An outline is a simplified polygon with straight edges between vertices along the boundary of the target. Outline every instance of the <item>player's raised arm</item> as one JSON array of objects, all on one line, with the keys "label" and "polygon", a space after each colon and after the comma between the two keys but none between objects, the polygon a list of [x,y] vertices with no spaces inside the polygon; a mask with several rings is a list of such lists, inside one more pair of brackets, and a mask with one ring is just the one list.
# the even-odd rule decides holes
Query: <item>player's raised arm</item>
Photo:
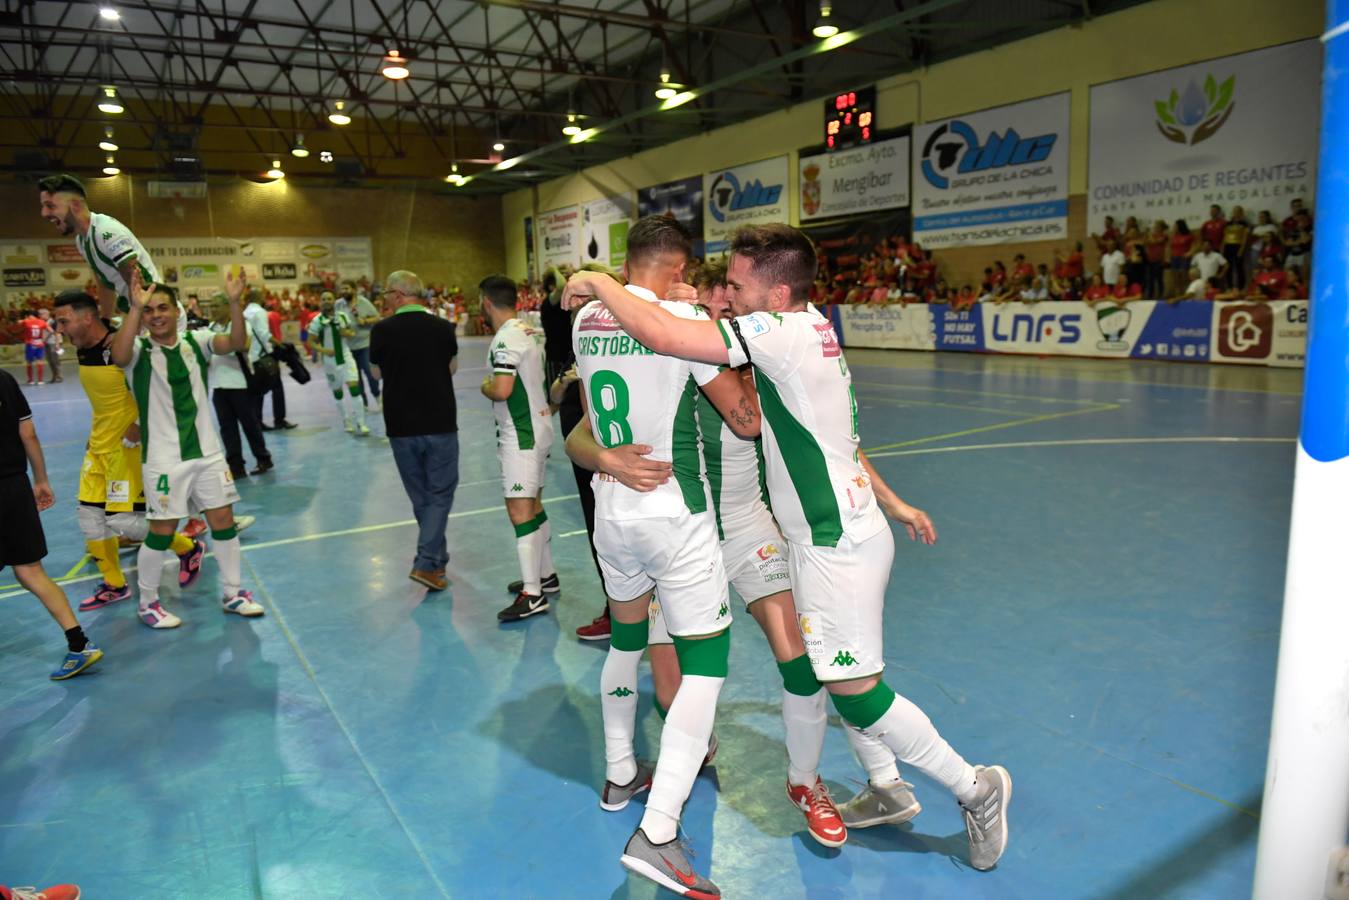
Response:
[{"label": "player's raised arm", "polygon": [[128,283],[130,288],[129,309],[121,326],[114,335],[110,349],[111,361],[123,369],[130,364],[133,354],[133,344],[141,328],[143,312],[151,294],[150,287],[143,283],[140,273],[137,271],[132,273],[132,280]]},{"label": "player's raised arm", "polygon": [[218,354],[228,354],[246,349],[247,333],[243,310],[240,300],[246,285],[246,278],[241,270],[237,276],[232,272],[226,272],[226,296],[230,305],[231,321],[230,331],[226,334],[217,334],[212,339],[212,350]]},{"label": "player's raised arm", "polygon": [[713,321],[678,318],[656,304],[648,302],[632,294],[606,274],[580,270],[568,280],[563,296],[563,309],[575,309],[594,299],[600,300],[628,334],[655,352],[708,363],[723,364],[728,363],[728,348],[717,325]]}]

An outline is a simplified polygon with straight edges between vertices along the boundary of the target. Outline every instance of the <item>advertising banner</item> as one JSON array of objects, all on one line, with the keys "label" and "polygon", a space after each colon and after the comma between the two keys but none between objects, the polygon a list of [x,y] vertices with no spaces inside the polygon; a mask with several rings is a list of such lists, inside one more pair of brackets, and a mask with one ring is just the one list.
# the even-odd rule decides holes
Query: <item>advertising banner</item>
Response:
[{"label": "advertising banner", "polygon": [[3,281],[5,287],[43,287],[46,283],[46,270],[39,267],[25,267],[21,268],[3,268]]},{"label": "advertising banner", "polygon": [[703,181],[701,175],[688,178],[642,188],[637,191],[638,205],[637,214],[639,218],[649,215],[671,215],[686,226],[694,240],[694,256],[704,256]]},{"label": "advertising banner", "polygon": [[801,157],[799,161],[799,219],[802,223],[812,220],[904,207],[909,204],[910,137],[904,136],[848,150]]},{"label": "advertising banner", "polygon": [[42,256],[44,247],[40,244],[34,243],[32,244],[10,244],[0,245],[0,264],[6,267],[27,267],[44,265],[45,261]]},{"label": "advertising banner", "polygon": [[542,272],[554,266],[568,265],[577,266],[581,262],[578,237],[580,213],[576,205],[542,213],[539,218],[537,240],[539,265]]},{"label": "advertising banner", "polygon": [[1224,362],[1291,367],[1304,367],[1308,322],[1308,301],[1275,301],[1267,303],[1227,303],[1215,304],[1212,344],[1212,359]]},{"label": "advertising banner", "polygon": [[1089,224],[1098,229],[1104,215],[1168,220],[1186,219],[1192,228],[1209,218],[1209,205],[1243,205],[1252,224],[1259,210],[1270,209],[1279,222],[1293,197],[1303,197],[1311,204],[1315,182],[1322,50],[1317,40],[1307,40],[1094,86],[1090,91]]},{"label": "advertising banner", "polygon": [[913,137],[913,208],[915,237],[924,247],[971,246],[1042,240],[1060,240],[1067,237],[1070,94],[1064,93],[917,126]]},{"label": "advertising banner", "polygon": [[842,338],[845,345],[852,346],[907,350],[936,350],[934,313],[946,307],[932,307],[925,304],[904,305],[851,305],[839,307],[846,314],[842,316]]},{"label": "advertising banner", "polygon": [[582,208],[581,237],[581,263],[598,263],[613,269],[621,267],[626,257],[626,241],[631,217],[632,205],[628,197],[597,200],[585,203]]},{"label": "advertising banner", "polygon": [[727,253],[730,235],[740,226],[770,223],[785,223],[789,222],[788,158],[786,155],[713,172],[703,175],[705,254],[710,257]]},{"label": "advertising banner", "polygon": [[54,266],[48,268],[48,283],[55,288],[82,288],[93,279],[92,271],[84,265],[82,260],[76,265]]}]

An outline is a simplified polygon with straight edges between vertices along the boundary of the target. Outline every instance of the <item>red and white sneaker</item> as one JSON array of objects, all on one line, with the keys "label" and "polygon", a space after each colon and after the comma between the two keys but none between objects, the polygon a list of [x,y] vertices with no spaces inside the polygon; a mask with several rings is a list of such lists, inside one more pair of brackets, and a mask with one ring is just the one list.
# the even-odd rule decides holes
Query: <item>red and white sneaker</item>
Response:
[{"label": "red and white sneaker", "polygon": [[222,598],[222,612],[236,614],[246,617],[256,617],[264,615],[265,610],[262,606],[254,601],[252,593],[241,589],[235,596]]},{"label": "red and white sneaker", "polygon": [[61,884],[47,887],[41,890],[31,887],[14,887],[10,888],[0,887],[0,900],[80,900],[81,894],[79,887],[73,884]]},{"label": "red and white sneaker", "polygon": [[608,641],[611,636],[611,620],[607,610],[604,614],[595,618],[587,625],[579,626],[576,630],[577,637],[583,641]]},{"label": "red and white sneaker", "polygon": [[92,596],[81,601],[79,605],[79,611],[86,612],[95,610],[119,601],[130,599],[131,591],[129,584],[123,586],[119,588],[115,588],[103,581]]},{"label": "red and white sneaker", "polygon": [[142,606],[139,610],[139,616],[144,623],[153,629],[172,629],[181,625],[181,619],[175,615],[165,610],[157,600],[146,606]]},{"label": "red and white sneaker", "polygon": [[186,522],[182,530],[182,534],[192,540],[198,540],[207,532],[207,526],[204,520],[197,518],[189,518]]},{"label": "red and white sneaker", "polygon": [[194,540],[192,549],[179,556],[180,568],[178,575],[178,581],[180,588],[185,589],[193,585],[200,575],[202,561],[206,552],[206,545],[200,540]]},{"label": "red and white sneaker", "polygon": [[847,841],[847,829],[824,783],[817,777],[814,786],[797,786],[787,783],[787,796],[804,814],[811,837],[824,846],[835,848],[842,846]]}]

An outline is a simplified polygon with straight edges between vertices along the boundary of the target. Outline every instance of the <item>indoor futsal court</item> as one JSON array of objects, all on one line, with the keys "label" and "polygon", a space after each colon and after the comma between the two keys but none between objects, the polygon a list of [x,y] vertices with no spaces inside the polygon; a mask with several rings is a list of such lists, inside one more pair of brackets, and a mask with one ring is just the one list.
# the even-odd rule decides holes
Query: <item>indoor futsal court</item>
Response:
[{"label": "indoor futsal court", "polygon": [[[815,845],[783,793],[780,690],[762,634],[736,605],[730,672],[716,718],[720,755],[698,778],[683,819],[699,864],[730,897],[1118,898],[1243,896],[1252,878],[1274,677],[1302,372],[1266,368],[850,350],[865,449],[900,494],[929,510],[940,533],[935,548],[899,541],[886,615],[887,677],[977,762],[1000,761],[1017,778],[1010,847],[993,874],[969,869],[958,807],[939,787],[904,768],[925,810],[909,824],[854,831],[838,852]],[[172,635],[144,628],[126,603],[81,618],[108,651],[103,664],[71,683],[48,683],[50,623],[7,574],[0,591],[6,625],[0,644],[0,860],[40,882],[77,876],[93,898],[658,897],[657,887],[625,873],[614,855],[641,816],[641,802],[609,815],[596,808],[604,766],[596,685],[606,646],[578,643],[571,630],[597,613],[600,593],[559,439],[546,488],[563,593],[549,614],[501,627],[494,616],[515,573],[511,528],[501,510],[490,410],[476,388],[485,341],[465,339],[458,372],[462,477],[450,524],[450,590],[430,595],[405,577],[407,546],[416,534],[383,437],[352,442],[318,381],[290,393],[301,428],[272,440],[278,483],[242,485],[239,511],[259,517],[244,537],[244,579],[269,612],[253,623],[218,613],[213,566],[184,597],[166,582],[165,601],[186,623]],[[88,409],[75,383],[29,394],[53,472],[74,473],[82,452]],[[74,486],[63,476],[47,524],[51,570],[75,597],[95,579],[74,529],[56,523]],[[830,728],[820,771],[836,797],[850,796],[863,778],[838,728]],[[643,675],[638,756],[660,733]]]}]

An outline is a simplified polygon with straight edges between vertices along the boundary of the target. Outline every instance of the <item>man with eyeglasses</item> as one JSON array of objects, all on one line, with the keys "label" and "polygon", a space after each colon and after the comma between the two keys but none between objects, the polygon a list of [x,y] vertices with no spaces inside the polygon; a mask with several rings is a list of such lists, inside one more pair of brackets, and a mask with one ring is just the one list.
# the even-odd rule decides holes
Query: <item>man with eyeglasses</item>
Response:
[{"label": "man with eyeglasses", "polygon": [[412,505],[419,530],[416,555],[409,578],[436,592],[449,586],[445,573],[449,557],[445,532],[458,481],[457,411],[452,377],[457,368],[457,342],[453,324],[428,312],[421,302],[424,295],[423,283],[413,272],[399,270],[388,276],[383,294],[384,307],[393,313],[372,327],[368,354],[374,377],[383,382],[383,412],[385,427],[399,473]]}]

